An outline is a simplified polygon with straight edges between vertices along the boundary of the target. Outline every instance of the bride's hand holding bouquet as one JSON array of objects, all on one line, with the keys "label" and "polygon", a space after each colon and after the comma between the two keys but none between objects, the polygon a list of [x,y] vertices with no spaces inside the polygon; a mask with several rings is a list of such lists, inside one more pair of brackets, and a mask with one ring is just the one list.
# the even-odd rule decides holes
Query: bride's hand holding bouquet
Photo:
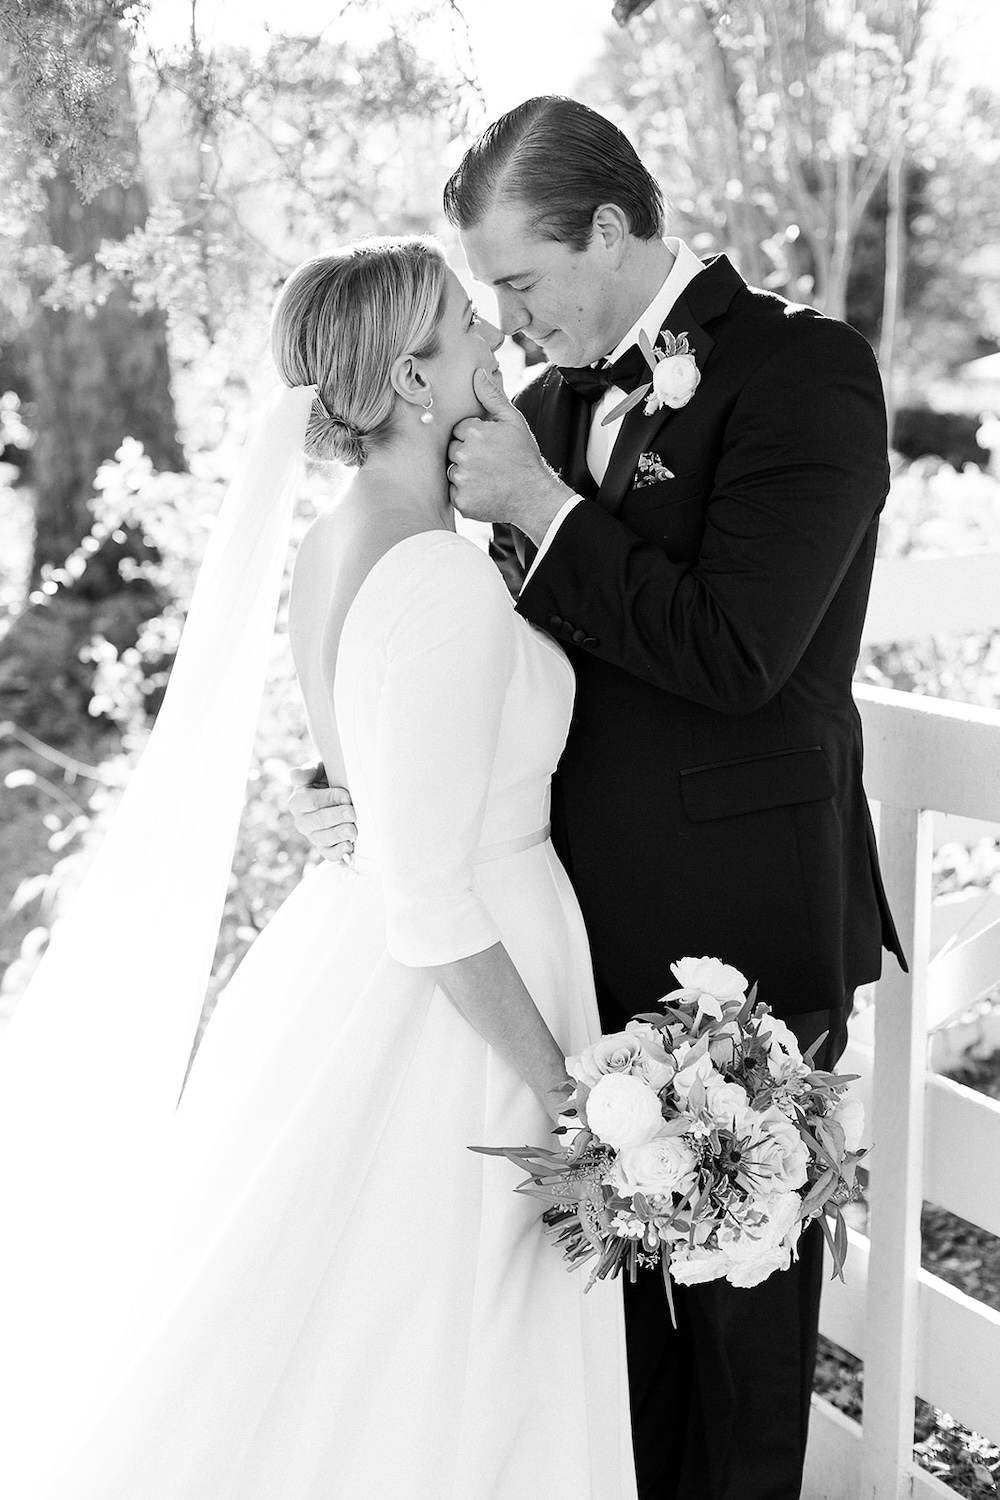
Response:
[{"label": "bride's hand holding bouquet", "polygon": [[690,1284],[724,1277],[735,1286],[751,1287],[791,1264],[803,1225],[817,1217],[831,1248],[836,1273],[841,1276],[847,1241],[841,1206],[854,1195],[862,1124],[862,1105],[846,1091],[850,1078],[816,1069],[812,1063],[822,1037],[803,1055],[791,1030],[761,1003],[738,970],[708,957],[683,959],[671,966],[679,987],[659,1001],[663,1011],[642,1015],[566,1061],[577,1088],[565,1104],[560,1148],[474,1148],[511,1159],[530,1175],[518,1189],[545,1202],[544,1220],[572,1266],[596,1256],[589,1282],[660,1263],[668,1283]]}]

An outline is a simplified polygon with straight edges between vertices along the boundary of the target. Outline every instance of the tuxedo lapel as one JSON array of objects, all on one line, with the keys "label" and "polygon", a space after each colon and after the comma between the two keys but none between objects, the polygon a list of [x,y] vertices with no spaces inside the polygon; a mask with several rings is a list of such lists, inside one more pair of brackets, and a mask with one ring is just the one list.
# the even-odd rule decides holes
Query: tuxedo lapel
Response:
[{"label": "tuxedo lapel", "polygon": [[591,405],[563,381],[554,368],[548,376],[539,406],[535,435],[542,455],[570,487],[587,498],[594,498],[595,486],[585,463],[591,411]]},{"label": "tuxedo lapel", "polygon": [[[746,285],[725,256],[718,256],[706,264],[705,270],[694,278],[677,299],[661,328],[678,336],[685,332],[699,371],[703,375],[715,346],[715,339],[704,325],[726,312],[736,293]],[[643,401],[628,412],[623,421],[597,496],[598,502],[611,513],[617,514],[633,483],[640,454],[655,449],[659,436],[677,411],[664,406],[647,418]],[[690,400],[698,401],[698,389]]]},{"label": "tuxedo lapel", "polygon": [[[556,369],[552,368],[543,378],[544,384],[532,427],[542,455],[549,464],[576,493],[588,499],[596,499],[597,487],[585,463],[592,407],[588,402],[564,382]],[[520,532],[515,532],[516,548],[521,561],[526,570],[532,566],[537,550],[533,543]]]}]

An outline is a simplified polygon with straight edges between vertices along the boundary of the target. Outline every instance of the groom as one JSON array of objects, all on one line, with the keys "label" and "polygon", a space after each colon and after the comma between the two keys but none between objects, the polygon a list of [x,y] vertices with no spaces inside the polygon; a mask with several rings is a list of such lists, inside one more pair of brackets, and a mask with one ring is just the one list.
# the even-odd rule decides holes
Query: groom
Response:
[{"label": "groom", "polygon": [[[495,522],[493,552],[523,615],[564,643],[578,675],[575,717],[553,789],[553,837],[578,894],[590,936],[604,1029],[617,1030],[674,985],[669,963],[686,954],[713,954],[742,970],[806,1045],[826,1031],[825,1066],[841,1053],[854,988],[879,976],[883,945],[903,959],[884,896],[862,781],[862,733],[850,690],[888,478],[884,405],[870,346],[849,327],[746,285],[724,255],[702,264],[682,241],[663,238],[662,194],[622,134],[604,118],[570,99],[531,99],[496,122],[469,151],[444,191],[475,276],[496,291],[504,333],[525,332],[552,362],[513,404],[481,373],[476,391],[491,420],[460,422],[449,453],[453,500],[464,515]],[[822,1269],[817,1226],[803,1236],[799,1264],[750,1291],[719,1282],[676,1290],[677,1330],[672,1329],[658,1276],[625,1287],[633,1426],[641,1500],[794,1500],[800,1493]],[[654,348],[655,378],[636,344],[643,332]],[[298,793],[299,809],[315,808],[320,793]]]}]

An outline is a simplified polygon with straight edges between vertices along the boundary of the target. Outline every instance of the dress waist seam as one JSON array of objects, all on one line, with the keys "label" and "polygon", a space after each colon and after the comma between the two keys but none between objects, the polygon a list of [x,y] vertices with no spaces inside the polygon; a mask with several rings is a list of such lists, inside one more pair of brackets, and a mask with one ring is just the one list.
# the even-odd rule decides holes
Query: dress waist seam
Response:
[{"label": "dress waist seam", "polygon": [[[552,826],[548,823],[540,829],[508,840],[478,847],[472,856],[472,862],[477,865],[494,861],[519,853],[549,840]],[[368,875],[376,875],[380,872],[377,859],[355,852],[349,862],[352,868],[358,873]]]}]

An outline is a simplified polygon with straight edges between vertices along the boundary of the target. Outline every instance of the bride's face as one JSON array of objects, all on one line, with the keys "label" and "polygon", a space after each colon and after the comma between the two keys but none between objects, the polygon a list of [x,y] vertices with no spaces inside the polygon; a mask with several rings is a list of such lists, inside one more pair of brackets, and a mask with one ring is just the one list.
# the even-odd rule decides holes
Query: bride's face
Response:
[{"label": "bride's face", "polygon": [[482,417],[484,412],[474,393],[473,378],[477,369],[495,372],[498,367],[494,352],[504,338],[500,330],[477,314],[466,292],[453,272],[449,269],[446,273],[445,307],[438,329],[438,351],[426,364],[426,374],[434,400],[433,415],[442,432],[448,433],[456,423],[466,417]]}]

